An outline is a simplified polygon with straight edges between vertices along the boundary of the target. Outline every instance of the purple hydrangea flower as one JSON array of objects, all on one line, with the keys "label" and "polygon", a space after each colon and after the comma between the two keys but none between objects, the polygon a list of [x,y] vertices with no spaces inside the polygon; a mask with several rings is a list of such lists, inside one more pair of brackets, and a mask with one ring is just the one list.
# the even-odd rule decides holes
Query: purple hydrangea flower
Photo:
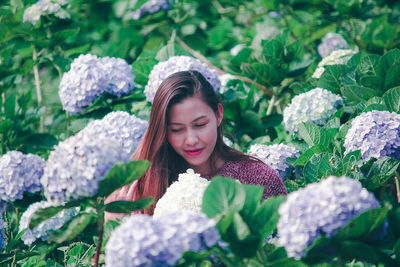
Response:
[{"label": "purple hydrangea flower", "polygon": [[97,193],[100,182],[115,163],[127,160],[121,152],[122,148],[118,143],[111,139],[100,136],[93,132],[87,131],[81,132],[59,143],[50,154],[45,167],[41,180],[47,200],[53,203],[59,204],[70,201],[92,196]]},{"label": "purple hydrangea flower", "polygon": [[386,156],[391,157],[396,159],[400,159],[400,115],[394,112],[391,113],[387,111],[378,111],[374,110],[360,115],[354,118],[351,123],[351,127],[348,131],[345,137],[344,147],[346,148],[345,153],[346,154],[356,150],[361,150],[361,157],[366,161],[372,158],[378,159]]},{"label": "purple hydrangea flower", "polygon": [[258,158],[275,170],[276,170],[282,179],[284,180],[290,176],[292,169],[293,171],[293,166],[286,162],[286,158],[292,157],[293,158],[298,158],[300,155],[298,150],[293,147],[283,144],[274,144],[269,146],[261,144],[255,144],[250,147],[247,153]]},{"label": "purple hydrangea flower", "polygon": [[142,17],[143,15],[148,14],[152,14],[157,12],[161,10],[169,10],[173,2],[173,0],[148,0],[147,2],[143,4],[140,8],[132,12],[131,15],[134,20],[136,20]]},{"label": "purple hydrangea flower", "polygon": [[33,154],[24,154],[18,151],[9,151],[0,158],[0,200],[7,201],[14,201],[18,199],[22,199],[24,191],[33,193],[41,190],[40,178],[43,174],[45,164],[45,160],[38,156]]},{"label": "purple hydrangea flower", "polygon": [[81,55],[72,62],[70,70],[63,75],[59,87],[59,95],[64,109],[73,114],[82,112],[85,107],[93,103],[97,97],[106,92],[115,95],[119,97],[123,95],[128,94],[134,89],[134,76],[131,68],[123,59],[106,57],[101,59],[94,55],[88,54],[86,55]]},{"label": "purple hydrangea flower", "polygon": [[59,18],[63,19],[70,18],[70,16],[68,12],[61,6],[64,6],[68,4],[68,0],[39,0],[33,5],[26,9],[23,16],[23,21],[25,22],[29,22],[33,25],[34,25],[39,21],[40,17],[40,16],[53,15]]},{"label": "purple hydrangea flower", "polygon": [[192,57],[186,56],[173,56],[166,61],[160,62],[154,66],[151,72],[150,71],[149,79],[144,91],[146,98],[149,102],[153,102],[154,97],[162,81],[172,74],[176,72],[182,71],[193,70],[200,72],[212,86],[218,92],[221,86],[221,83],[216,72],[208,67],[207,65]]},{"label": "purple hydrangea flower", "polygon": [[134,83],[135,75],[133,74],[132,67],[124,60],[120,58],[105,57],[99,59],[99,64],[104,70],[106,74],[107,86],[105,90],[106,92],[117,96],[118,97],[129,94],[134,88]]},{"label": "purple hydrangea flower", "polygon": [[325,35],[322,40],[321,44],[318,45],[318,51],[319,55],[323,58],[329,55],[334,51],[340,49],[348,49],[349,45],[343,37],[339,34],[330,32]]},{"label": "purple hydrangea flower", "polygon": [[148,122],[128,113],[123,111],[116,111],[108,114],[101,120],[96,120],[92,121],[87,125],[83,131],[89,131],[94,132],[98,135],[113,139],[120,143],[123,148],[124,156],[127,162],[134,151],[138,146],[148,126]]},{"label": "purple hydrangea flower", "polygon": [[51,232],[56,230],[60,228],[68,221],[78,214],[79,208],[73,208],[65,209],[61,211],[52,217],[44,221],[37,226],[31,231],[28,227],[30,222],[33,214],[40,209],[49,207],[54,205],[49,202],[42,201],[31,204],[21,217],[19,228],[19,232],[25,229],[27,229],[21,238],[26,245],[30,246],[35,240],[39,238],[44,241],[48,240]]},{"label": "purple hydrangea flower", "polygon": [[137,266],[174,266],[182,256],[184,252],[190,250],[197,251],[201,251],[207,247],[212,246],[219,240],[219,235],[215,228],[215,223],[204,215],[186,211],[167,214],[156,220],[147,215],[138,214],[130,217],[113,231],[109,240],[106,246],[105,255],[106,266],[124,267]]},{"label": "purple hydrangea flower", "polygon": [[289,194],[286,201],[279,208],[280,218],[277,227],[279,239],[279,244],[285,248],[289,257],[293,257],[299,259],[304,256],[306,248],[312,244],[314,240],[323,235],[329,237],[334,235],[349,221],[361,213],[373,208],[379,208],[380,204],[375,198],[373,194],[369,192],[356,180],[346,177],[339,177],[329,176],[328,178],[317,183],[308,184],[305,188],[302,188]]},{"label": "purple hydrangea flower", "polygon": [[314,89],[296,96],[292,99],[290,104],[284,109],[283,114],[283,123],[287,131],[292,132],[298,132],[298,125],[305,122],[311,122],[318,125],[324,125],[329,118],[337,111],[338,106],[343,105],[343,99],[338,95],[334,94],[327,90],[320,88],[314,88]]}]

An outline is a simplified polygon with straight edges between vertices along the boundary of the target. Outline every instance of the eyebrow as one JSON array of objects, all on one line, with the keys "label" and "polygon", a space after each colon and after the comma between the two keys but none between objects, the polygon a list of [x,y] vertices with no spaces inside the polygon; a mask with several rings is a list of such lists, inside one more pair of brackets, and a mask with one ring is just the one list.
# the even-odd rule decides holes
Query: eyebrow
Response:
[{"label": "eyebrow", "polygon": [[[203,115],[193,120],[192,123],[194,123],[201,119],[206,118],[208,117],[205,115]],[[169,125],[182,125],[182,123],[172,122],[170,122]]]}]

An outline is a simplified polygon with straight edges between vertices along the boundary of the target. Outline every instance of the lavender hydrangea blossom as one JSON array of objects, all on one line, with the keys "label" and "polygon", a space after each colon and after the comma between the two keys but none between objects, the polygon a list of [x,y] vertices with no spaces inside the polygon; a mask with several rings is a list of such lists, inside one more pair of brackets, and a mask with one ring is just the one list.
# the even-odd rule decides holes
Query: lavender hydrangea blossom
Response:
[{"label": "lavender hydrangea blossom", "polygon": [[157,12],[161,10],[169,10],[173,2],[173,0],[148,0],[147,2],[143,4],[140,8],[136,10],[131,13],[131,17],[135,20],[137,20],[146,14],[152,14]]},{"label": "lavender hydrangea blossom", "polygon": [[373,194],[369,192],[357,181],[348,177],[338,177],[330,176],[318,183],[309,184],[304,188],[302,188],[289,194],[286,201],[279,208],[280,218],[277,227],[279,239],[278,243],[285,248],[289,257],[293,257],[298,260],[305,255],[305,249],[312,244],[314,240],[323,235],[329,238],[336,234],[346,223],[361,213],[373,208],[379,208],[380,204],[375,198]]},{"label": "lavender hydrangea blossom", "polygon": [[101,59],[94,55],[88,54],[86,55],[81,55],[72,62],[70,70],[63,75],[59,87],[59,94],[64,110],[74,114],[82,112],[85,107],[93,103],[95,99],[105,92],[115,95],[119,97],[130,93],[134,87],[134,75],[131,67],[123,59],[106,57]]},{"label": "lavender hydrangea blossom", "polygon": [[52,15],[62,19],[70,18],[69,14],[64,7],[68,4],[68,0],[39,0],[33,5],[26,9],[23,16],[23,22],[30,22],[34,26],[39,21],[41,16]]},{"label": "lavender hydrangea blossom", "polygon": [[5,234],[5,230],[7,226],[7,225],[3,218],[3,211],[1,207],[0,208],[0,251],[5,245],[6,247]]},{"label": "lavender hydrangea blossom", "polygon": [[334,94],[327,90],[320,88],[315,88],[305,93],[303,93],[294,97],[289,105],[284,109],[283,114],[283,123],[287,131],[292,132],[290,131],[297,132],[298,130],[298,125],[305,122],[311,122],[315,124],[322,125],[326,124],[326,122],[337,110],[337,108],[343,104],[343,99],[338,95]]},{"label": "lavender hydrangea blossom", "polygon": [[356,150],[361,150],[361,157],[366,161],[372,158],[378,159],[386,156],[391,157],[396,159],[400,159],[400,115],[394,112],[382,111],[374,110],[360,115],[354,118],[351,123],[351,127],[348,131],[345,137],[344,147],[346,148],[345,153],[346,154]]},{"label": "lavender hydrangea blossom", "polygon": [[82,131],[77,134],[59,143],[50,154],[45,167],[41,180],[47,200],[53,203],[60,204],[70,201],[92,196],[97,192],[100,182],[115,163],[127,160],[121,152],[122,148],[119,144],[111,139],[100,136],[94,132]]},{"label": "lavender hydrangea blossom", "polygon": [[149,102],[153,102],[154,97],[162,81],[172,74],[176,72],[182,71],[193,70],[200,72],[205,78],[212,86],[218,92],[221,86],[221,83],[216,72],[208,67],[207,65],[192,57],[186,56],[173,56],[166,61],[160,62],[154,66],[151,72],[150,71],[149,79],[144,91],[146,98]]},{"label": "lavender hydrangea blossom", "polygon": [[257,157],[272,168],[277,171],[281,178],[284,180],[290,176],[292,169],[293,171],[293,166],[286,162],[286,158],[292,157],[293,158],[298,158],[300,155],[298,150],[293,147],[283,144],[276,144],[270,145],[256,144],[251,146],[247,152],[250,155]]},{"label": "lavender hydrangea blossom", "polygon": [[120,143],[123,148],[123,157],[127,162],[134,151],[138,146],[148,126],[148,122],[128,113],[124,111],[115,111],[108,114],[101,120],[96,120],[92,121],[85,127],[84,132],[88,131],[96,133],[96,135],[103,136],[114,140]]},{"label": "lavender hydrangea blossom", "polygon": [[48,240],[50,233],[60,228],[68,221],[78,214],[79,208],[73,208],[65,209],[61,211],[52,217],[44,221],[37,226],[31,231],[28,227],[30,222],[33,214],[40,209],[49,207],[54,206],[49,202],[45,201],[41,201],[31,204],[21,217],[19,228],[19,232],[24,231],[22,230],[27,229],[21,237],[21,238],[26,245],[30,246],[36,239],[40,239],[44,241]]},{"label": "lavender hydrangea blossom", "polygon": [[319,63],[316,70],[314,72],[312,76],[314,78],[320,78],[321,76],[325,71],[325,66],[330,65],[346,64],[357,51],[349,49],[340,49],[332,52],[327,56],[322,59]]},{"label": "lavender hydrangea blossom", "polygon": [[182,256],[184,252],[189,250],[198,251],[203,251],[206,247],[213,246],[219,239],[219,235],[215,228],[215,222],[209,219],[203,214],[192,213],[187,211],[168,214],[158,219],[153,219],[151,216],[139,214],[128,218],[119,226],[113,231],[105,249],[105,258],[106,266],[124,267],[137,266],[174,266]]},{"label": "lavender hydrangea blossom", "polygon": [[13,201],[23,198],[23,192],[29,192],[34,193],[40,191],[41,189],[40,179],[43,174],[45,164],[45,160],[38,156],[33,154],[24,154],[18,151],[9,151],[0,158],[0,200],[6,201]]},{"label": "lavender hydrangea blossom", "polygon": [[343,49],[348,49],[349,45],[343,37],[339,34],[330,32],[325,35],[322,40],[321,44],[318,45],[318,51],[319,55],[323,58],[327,56],[332,52],[336,50]]}]

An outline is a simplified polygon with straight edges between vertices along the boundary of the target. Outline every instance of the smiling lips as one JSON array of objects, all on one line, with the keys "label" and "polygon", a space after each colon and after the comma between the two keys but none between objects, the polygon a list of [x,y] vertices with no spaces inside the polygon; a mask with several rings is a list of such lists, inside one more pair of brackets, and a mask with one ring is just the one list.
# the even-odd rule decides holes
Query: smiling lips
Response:
[{"label": "smiling lips", "polygon": [[190,156],[196,156],[200,154],[203,150],[202,147],[201,149],[187,150],[184,151]]}]

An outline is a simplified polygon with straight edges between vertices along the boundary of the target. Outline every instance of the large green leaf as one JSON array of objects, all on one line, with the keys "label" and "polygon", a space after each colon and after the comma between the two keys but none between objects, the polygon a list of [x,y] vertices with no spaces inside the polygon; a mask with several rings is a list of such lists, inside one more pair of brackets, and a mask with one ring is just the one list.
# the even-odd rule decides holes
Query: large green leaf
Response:
[{"label": "large green leaf", "polygon": [[383,100],[385,104],[391,112],[395,112],[399,113],[400,111],[400,86],[398,86],[387,91],[382,97]]},{"label": "large green leaf", "polygon": [[129,184],[143,176],[146,171],[150,165],[150,161],[140,160],[137,160],[126,163],[117,163],[112,167],[104,178],[100,183],[97,195],[102,197],[107,196],[117,189],[127,184]]},{"label": "large green leaf", "polygon": [[329,147],[334,138],[336,134],[337,130],[333,128],[327,129],[318,126],[312,123],[308,122],[304,123],[302,123],[298,125],[298,135],[311,147],[317,145],[326,146],[324,147]]},{"label": "large green leaf", "polygon": [[174,56],[190,56],[190,54],[179,45],[175,43],[168,43],[168,44],[161,48],[158,52],[155,58],[157,60],[161,62],[163,61],[167,61],[170,58]]},{"label": "large green leaf", "polygon": [[233,216],[232,227],[233,234],[234,234],[236,239],[239,240],[243,240],[247,238],[251,233],[248,223],[249,222],[246,222],[238,212],[235,212]]},{"label": "large green leaf", "polygon": [[49,236],[49,241],[60,243],[74,239],[74,238],[85,230],[88,225],[96,221],[97,217],[97,215],[93,213],[80,213],[71,220],[72,221],[67,222],[64,226],[57,230],[51,233],[50,238]]},{"label": "large green leaf", "polygon": [[351,240],[367,238],[369,234],[370,234],[375,230],[382,225],[386,218],[389,210],[385,208],[374,208],[376,209],[371,209],[364,212],[358,215],[350,221],[343,227],[339,231],[334,237],[335,239],[340,240]]},{"label": "large green leaf", "polygon": [[245,202],[246,192],[245,190],[239,182],[233,179],[218,176],[213,178],[204,193],[203,200],[202,211],[209,216],[207,217],[213,218],[219,215],[223,215],[227,214],[232,211],[240,211],[243,207]]},{"label": "large green leaf", "polygon": [[105,205],[105,210],[109,212],[118,213],[129,213],[133,211],[141,210],[149,208],[153,203],[154,201],[154,197],[150,197],[142,199],[141,199],[134,201],[117,201],[109,203]]},{"label": "large green leaf", "polygon": [[254,185],[244,184],[242,185],[245,191],[246,196],[244,205],[241,211],[240,212],[241,216],[243,217],[245,221],[250,221],[256,211],[258,206],[259,206],[261,200],[262,200],[264,188],[262,186]]},{"label": "large green leaf", "polygon": [[346,101],[350,103],[357,104],[360,102],[365,101],[377,95],[377,91],[374,89],[357,85],[343,85],[340,89],[341,93]]},{"label": "large green leaf", "polygon": [[340,159],[336,156],[330,153],[321,153],[319,154],[314,154],[310,159],[305,166],[303,170],[303,174],[305,178],[308,183],[320,181],[318,180],[322,177],[325,177],[336,174],[336,172],[342,168],[342,163]]},{"label": "large green leaf", "polygon": [[391,88],[398,87],[400,87],[400,74],[399,76],[400,70],[400,58],[397,63],[394,64],[388,69],[385,80],[385,89],[387,90]]},{"label": "large green leaf", "polygon": [[327,65],[329,66],[325,66],[325,70],[324,72],[318,80],[317,86],[326,89],[336,94],[340,93],[340,88],[342,87],[342,83],[341,78],[343,76],[347,73],[351,71],[346,65]]},{"label": "large green leaf", "polygon": [[308,149],[303,153],[300,156],[294,163],[295,166],[304,166],[314,154],[317,154],[330,151],[326,146],[316,145],[314,146],[313,146]]},{"label": "large green leaf", "polygon": [[286,196],[278,196],[276,197],[270,197],[263,202],[258,208],[253,218],[250,223],[250,227],[259,234],[262,238],[266,238],[275,229],[279,219],[279,215],[278,210],[280,205],[286,200]]}]

